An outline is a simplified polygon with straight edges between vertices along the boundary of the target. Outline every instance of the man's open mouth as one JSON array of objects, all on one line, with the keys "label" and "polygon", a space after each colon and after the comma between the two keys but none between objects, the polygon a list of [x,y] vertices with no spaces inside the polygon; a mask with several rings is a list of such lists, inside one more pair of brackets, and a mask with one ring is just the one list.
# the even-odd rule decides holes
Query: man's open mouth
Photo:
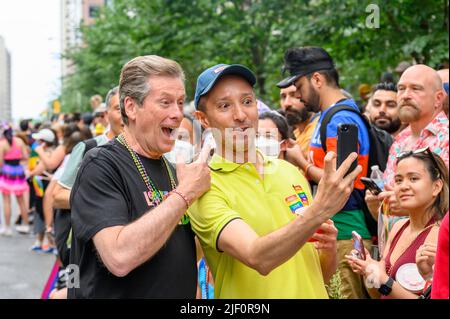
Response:
[{"label": "man's open mouth", "polygon": [[173,134],[176,129],[175,127],[162,127],[162,130],[163,134],[169,138],[173,138]]}]

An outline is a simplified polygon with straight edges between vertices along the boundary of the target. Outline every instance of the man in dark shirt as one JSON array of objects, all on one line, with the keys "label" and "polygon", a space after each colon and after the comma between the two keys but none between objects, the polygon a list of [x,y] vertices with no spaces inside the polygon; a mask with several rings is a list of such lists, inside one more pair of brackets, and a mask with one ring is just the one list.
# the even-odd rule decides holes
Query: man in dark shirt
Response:
[{"label": "man in dark shirt", "polygon": [[71,195],[73,237],[70,263],[79,267],[79,288],[74,280],[69,283],[68,298],[196,298],[196,260],[194,238],[186,212],[189,205],[210,188],[210,171],[206,163],[209,150],[204,149],[197,160],[191,164],[177,163],[176,171],[161,154],[171,151],[174,143],[172,131],[179,127],[182,120],[185,95],[183,70],[176,62],[156,56],[142,56],[129,61],[122,69],[119,89],[122,118],[125,125],[124,132],[108,144],[95,148],[87,153],[79,170]]}]

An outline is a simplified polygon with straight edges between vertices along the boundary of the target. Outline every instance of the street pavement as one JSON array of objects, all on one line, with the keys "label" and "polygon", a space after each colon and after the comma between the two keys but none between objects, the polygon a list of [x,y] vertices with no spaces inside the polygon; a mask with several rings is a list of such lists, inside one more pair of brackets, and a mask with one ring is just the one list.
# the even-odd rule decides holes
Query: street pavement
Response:
[{"label": "street pavement", "polygon": [[[34,235],[24,235],[14,232],[13,237],[8,237],[0,236],[0,299],[39,299],[45,284],[53,266],[55,260],[55,256],[51,254],[37,253],[29,251],[35,240]],[[13,215],[12,222],[16,220],[18,209],[15,198],[13,198]],[[0,194],[0,214],[3,214],[2,200]]]}]

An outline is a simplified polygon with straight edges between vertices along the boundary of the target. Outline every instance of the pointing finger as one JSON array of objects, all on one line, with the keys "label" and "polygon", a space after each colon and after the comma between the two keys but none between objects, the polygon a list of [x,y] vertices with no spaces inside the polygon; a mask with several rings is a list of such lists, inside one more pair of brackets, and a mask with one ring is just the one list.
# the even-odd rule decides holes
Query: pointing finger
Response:
[{"label": "pointing finger", "polygon": [[201,162],[206,163],[210,154],[212,147],[210,143],[205,143],[200,152],[199,156],[196,162],[203,163]]}]

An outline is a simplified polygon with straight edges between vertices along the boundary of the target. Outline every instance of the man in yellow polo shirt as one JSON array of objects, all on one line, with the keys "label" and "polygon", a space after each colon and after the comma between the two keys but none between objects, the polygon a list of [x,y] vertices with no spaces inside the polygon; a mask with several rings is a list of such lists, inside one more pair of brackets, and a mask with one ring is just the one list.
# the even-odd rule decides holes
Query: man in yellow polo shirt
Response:
[{"label": "man in yellow polo shirt", "polygon": [[[195,97],[196,115],[204,127],[211,129],[216,143],[216,153],[209,164],[212,171],[211,189],[196,201],[189,210],[192,227],[198,237],[215,280],[215,298],[328,298],[324,285],[336,270],[336,229],[329,219],[343,206],[351,192],[354,179],[361,170],[360,166],[344,178],[345,173],[356,158],[354,153],[336,170],[335,153],[328,153],[326,160],[326,172],[319,186],[315,201],[313,202],[307,181],[294,166],[285,161],[266,157],[256,150],[254,144],[258,121],[258,112],[253,87],[256,81],[252,72],[244,66],[219,64],[206,70],[198,77]],[[311,237],[319,241],[315,243],[306,242]],[[319,228],[321,233],[314,233]]]}]

